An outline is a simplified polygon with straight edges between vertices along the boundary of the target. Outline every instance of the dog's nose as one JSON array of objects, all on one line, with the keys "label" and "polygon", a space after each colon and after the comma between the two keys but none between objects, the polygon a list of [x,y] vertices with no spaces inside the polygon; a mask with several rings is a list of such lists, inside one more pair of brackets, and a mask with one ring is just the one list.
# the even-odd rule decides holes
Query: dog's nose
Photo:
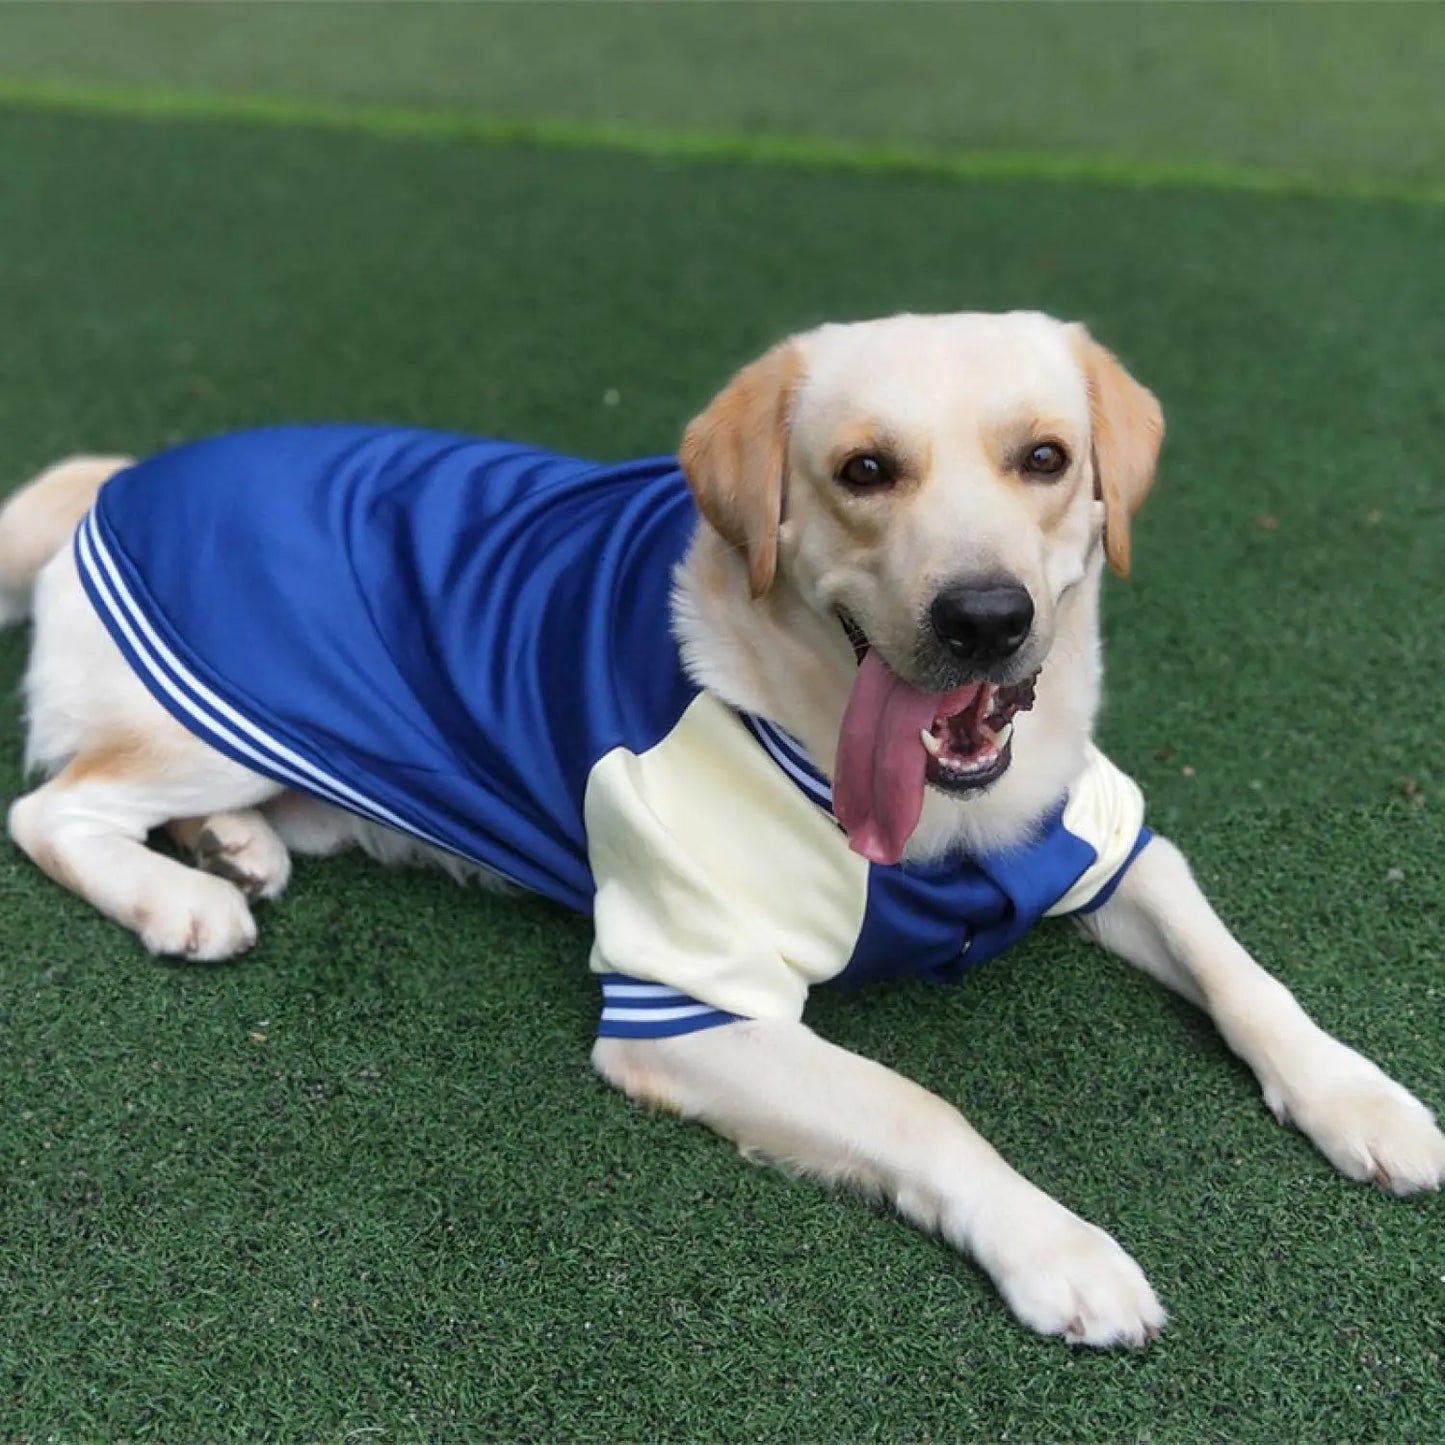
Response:
[{"label": "dog's nose", "polygon": [[930,618],[934,633],[955,657],[980,664],[999,662],[1013,654],[1028,636],[1034,613],[1032,598],[1025,588],[1015,583],[984,586],[962,586],[947,588],[936,595],[930,607]]}]

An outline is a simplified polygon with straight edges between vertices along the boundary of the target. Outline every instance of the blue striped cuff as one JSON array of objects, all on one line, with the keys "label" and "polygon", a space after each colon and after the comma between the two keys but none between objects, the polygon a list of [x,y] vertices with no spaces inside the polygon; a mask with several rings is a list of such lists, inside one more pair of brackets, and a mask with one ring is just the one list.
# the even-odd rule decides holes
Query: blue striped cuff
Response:
[{"label": "blue striped cuff", "polygon": [[634,1038],[660,1038],[677,1036],[738,1021],[740,1016],[716,1009],[666,985],[636,980],[620,974],[610,973],[599,976],[603,994],[603,1004],[598,1031],[599,1037]]}]

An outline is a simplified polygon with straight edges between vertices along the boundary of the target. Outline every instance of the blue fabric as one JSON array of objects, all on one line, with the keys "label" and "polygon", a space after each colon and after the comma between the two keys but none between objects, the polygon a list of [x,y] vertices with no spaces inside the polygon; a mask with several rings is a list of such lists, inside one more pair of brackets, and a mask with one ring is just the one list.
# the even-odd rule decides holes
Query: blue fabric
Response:
[{"label": "blue fabric", "polygon": [[1060,806],[1035,841],[1023,847],[988,856],[870,870],[868,906],[853,957],[836,982],[846,984],[918,975],[936,983],[955,983],[965,971],[1005,950],[1045,914],[1096,859],[1095,848],[1064,828]]},{"label": "blue fabric", "polygon": [[[642,752],[668,732],[698,689],[685,676],[668,627],[671,574],[695,527],[696,509],[673,459],[603,467],[514,445],[409,429],[327,426],[268,429],[202,441],[142,462],[107,482],[96,504],[91,541],[112,559],[146,619],[203,685],[324,776],[341,780],[421,836],[570,907],[586,911],[592,897],[580,803],[592,763],[618,745]],[[299,780],[264,743],[262,762],[216,731],[214,708],[199,713],[161,692],[143,659],[157,651],[122,634],[96,580],[105,574],[82,557],[82,577],[118,642],[165,705],[229,756],[289,784]]]},{"label": "blue fabric", "polygon": [[[828,983],[844,986],[915,976],[940,984],[956,983],[966,971],[1006,950],[1054,906],[1097,859],[1094,847],[1065,828],[1062,801],[1029,844],[987,855],[948,858],[929,864],[869,865],[866,914],[848,965]],[[744,723],[798,789],[818,806],[832,813],[830,783],[795,739],[765,719],[744,715]],[[1153,833],[1142,827],[1126,860],[1103,888],[1078,913],[1091,913],[1105,904]]]}]

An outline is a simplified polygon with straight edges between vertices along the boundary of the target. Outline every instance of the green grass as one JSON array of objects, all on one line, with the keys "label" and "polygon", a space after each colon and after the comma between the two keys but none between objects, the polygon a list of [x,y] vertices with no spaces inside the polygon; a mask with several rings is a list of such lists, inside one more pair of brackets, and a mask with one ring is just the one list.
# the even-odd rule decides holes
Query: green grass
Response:
[{"label": "green grass", "polygon": [[[1143,1356],[1075,1354],[1022,1333],[965,1261],[858,1204],[741,1164],[711,1135],[635,1111],[592,1080],[585,1061],[595,1007],[581,920],[353,860],[304,866],[243,963],[215,969],[162,966],[7,849],[1,850],[0,1438],[374,1438],[859,1438],[1438,1439],[1445,1291],[1439,1199],[1401,1203],[1339,1180],[1302,1140],[1269,1122],[1253,1084],[1199,1017],[1061,931],[1046,930],[954,991],[909,986],[817,998],[815,1026],[953,1098],[1020,1169],[1127,1243],[1174,1312],[1171,1330]],[[894,309],[1031,305],[1087,319],[1162,395],[1172,423],[1164,473],[1137,531],[1135,581],[1110,585],[1108,747],[1146,785],[1154,821],[1184,843],[1225,915],[1321,1018],[1438,1105],[1445,1101],[1439,741],[1442,340],[1436,316],[1445,209],[1312,198],[827,171],[175,121],[76,117],[0,112],[0,473],[16,481],[67,450],[145,448],[220,427],[278,418],[379,417],[506,432],[605,456],[657,450],[736,363],[791,326]],[[0,720],[0,767],[19,786],[19,718]],[[26,638],[0,637],[0,676],[19,679]]]},{"label": "green grass", "polygon": [[1445,205],[1445,185],[1328,177],[1209,161],[1155,161],[1138,158],[986,148],[960,149],[749,132],[708,132],[641,124],[631,119],[601,121],[497,116],[466,109],[342,103],[281,95],[167,88],[139,91],[132,87],[67,80],[0,79],[0,104],[31,110],[165,120],[209,120],[329,130],[394,139],[452,140],[556,149],[618,152],[679,162],[733,161],[854,173],[978,180],[1074,181],[1135,188],[1181,188]]},{"label": "green grass", "polygon": [[1334,184],[1437,185],[1445,181],[1445,10],[1430,4],[937,4],[895,3],[494,4],[240,5],[55,3],[0,6],[0,78],[121,84],[470,111],[533,122],[626,122],[651,130],[782,135],[897,147],[1011,154],[1196,171],[1262,169]]}]

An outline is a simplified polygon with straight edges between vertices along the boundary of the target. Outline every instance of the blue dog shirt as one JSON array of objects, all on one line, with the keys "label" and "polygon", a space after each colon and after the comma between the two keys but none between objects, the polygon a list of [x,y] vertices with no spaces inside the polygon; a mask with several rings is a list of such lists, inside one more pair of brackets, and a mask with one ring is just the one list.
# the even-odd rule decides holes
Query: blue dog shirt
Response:
[{"label": "blue dog shirt", "polygon": [[110,634],[154,697],[192,733],[251,770],[401,831],[595,918],[592,967],[603,979],[602,1034],[663,1037],[744,1018],[799,1018],[810,984],[917,974],[945,982],[1012,943],[1040,916],[1099,906],[1146,839],[1138,790],[1097,752],[1033,844],[993,856],[882,868],[854,855],[829,810],[828,783],[794,741],[764,720],[738,715],[687,677],[670,624],[671,585],[699,517],[673,458],[601,466],[503,442],[410,429],[340,425],[286,427],[235,434],[175,449],[128,468],[104,485],[74,544],[84,588]]}]

